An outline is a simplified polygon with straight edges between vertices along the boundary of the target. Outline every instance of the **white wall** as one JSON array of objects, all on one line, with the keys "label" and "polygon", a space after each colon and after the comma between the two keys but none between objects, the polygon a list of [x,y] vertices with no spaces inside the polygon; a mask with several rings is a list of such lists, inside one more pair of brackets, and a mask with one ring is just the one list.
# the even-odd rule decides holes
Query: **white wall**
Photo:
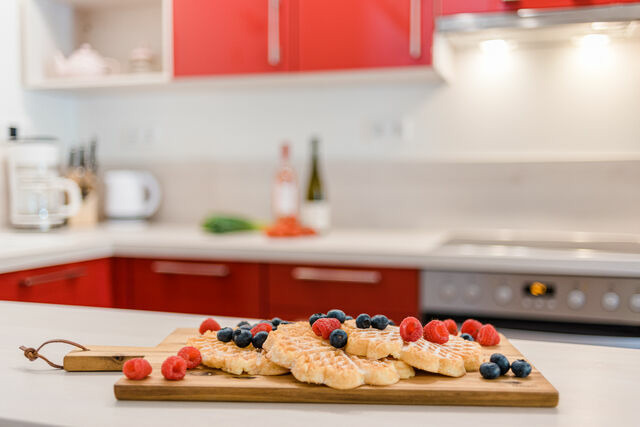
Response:
[{"label": "white wall", "polygon": [[[506,60],[489,62],[477,48],[456,55],[457,78],[449,84],[423,82],[347,85],[264,85],[196,90],[184,90],[90,97],[80,101],[78,112],[80,134],[99,133],[104,143],[101,153],[106,161],[251,158],[269,160],[274,159],[277,144],[283,139],[292,139],[297,152],[306,151],[308,136],[315,131],[323,136],[327,158],[352,159],[358,158],[426,160],[451,159],[555,159],[598,158],[605,154],[620,158],[640,155],[640,42],[611,43],[605,55],[588,64],[574,46],[515,49]],[[408,139],[387,143],[372,141],[366,124],[382,118],[400,119],[409,124]]]},{"label": "white wall", "polygon": [[[76,131],[75,100],[67,96],[42,93],[30,93],[21,89],[19,9],[19,0],[1,0],[0,5],[0,151],[2,142],[7,137],[7,127],[11,124],[18,126],[22,135],[50,135],[58,137],[63,143],[75,139]],[[0,226],[4,223],[6,216],[6,203],[2,157],[0,152]]]}]

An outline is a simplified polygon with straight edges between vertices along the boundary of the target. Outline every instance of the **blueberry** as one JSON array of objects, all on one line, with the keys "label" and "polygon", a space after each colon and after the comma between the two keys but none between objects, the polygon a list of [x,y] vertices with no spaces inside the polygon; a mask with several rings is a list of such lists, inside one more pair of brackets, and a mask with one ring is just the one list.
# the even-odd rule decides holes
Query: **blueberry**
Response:
[{"label": "blueberry", "polygon": [[389,325],[396,326],[395,322],[393,320],[389,320]]},{"label": "blueberry", "polygon": [[344,323],[345,319],[345,313],[341,310],[337,309],[333,309],[327,312],[327,317],[330,318],[334,318],[339,319],[340,323]]},{"label": "blueberry", "polygon": [[500,369],[501,375],[505,375],[509,370],[510,366],[508,359],[503,355],[499,353],[493,353],[490,358],[490,362],[494,363],[498,365]]},{"label": "blueberry", "polygon": [[263,344],[267,338],[268,336],[268,332],[264,331],[260,331],[252,338],[251,342],[255,348],[262,348]]},{"label": "blueberry", "polygon": [[277,326],[278,326],[283,322],[282,319],[278,318],[279,317],[275,317],[269,322],[271,323],[273,327],[277,328]]},{"label": "blueberry", "polygon": [[316,313],[311,316],[310,315],[309,322],[312,327],[314,323],[314,322],[320,318],[324,318],[327,316],[323,313]]},{"label": "blueberry", "polygon": [[471,335],[467,333],[464,333],[460,335],[460,339],[461,338],[468,341],[474,341],[474,339]]},{"label": "blueberry", "polygon": [[519,359],[511,363],[511,369],[516,377],[524,378],[528,376],[531,372],[532,368],[530,364],[526,361],[522,359]]},{"label": "blueberry", "polygon": [[373,316],[373,318],[371,318],[371,326],[377,329],[382,330],[386,329],[386,328],[389,324],[389,320],[386,316],[378,314],[378,315]]},{"label": "blueberry", "polygon": [[347,334],[344,330],[340,329],[336,329],[331,332],[329,339],[330,343],[333,347],[338,348],[343,348],[346,344],[348,339],[348,335]]},{"label": "blueberry", "polygon": [[500,368],[496,363],[490,362],[482,363],[479,370],[483,378],[488,379],[495,379],[499,377],[501,372]]},{"label": "blueberry", "polygon": [[217,338],[218,340],[223,342],[227,342],[231,341],[234,332],[232,328],[226,327],[221,329],[217,332]]},{"label": "blueberry", "polygon": [[345,318],[345,322],[347,320],[353,320],[353,317],[351,316],[346,316]]},{"label": "blueberry", "polygon": [[234,340],[236,336],[240,334],[241,331],[246,330],[242,328],[236,328],[233,332],[233,336]]},{"label": "blueberry", "polygon": [[248,346],[252,341],[252,335],[250,331],[246,329],[240,328],[240,332],[236,335],[234,335],[233,339],[235,344],[239,347],[243,348]]},{"label": "blueberry", "polygon": [[238,327],[242,327],[244,325],[250,326],[250,323],[247,321],[243,321],[239,322],[236,326]]},{"label": "blueberry", "polygon": [[282,325],[286,324],[290,324],[293,322],[288,321],[284,321],[284,320],[279,323]]},{"label": "blueberry", "polygon": [[364,329],[368,329],[371,325],[371,319],[369,315],[364,313],[361,313],[356,319],[356,326],[359,328]]}]

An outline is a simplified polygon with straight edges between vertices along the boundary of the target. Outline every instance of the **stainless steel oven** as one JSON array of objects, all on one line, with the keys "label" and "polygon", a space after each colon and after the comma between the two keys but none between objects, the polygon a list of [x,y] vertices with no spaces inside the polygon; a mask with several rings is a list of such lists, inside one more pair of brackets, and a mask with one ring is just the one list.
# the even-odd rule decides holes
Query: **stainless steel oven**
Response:
[{"label": "stainless steel oven", "polygon": [[451,317],[460,321],[467,317],[475,317],[479,320],[493,322],[495,326],[507,331],[509,337],[640,348],[640,278],[598,277],[582,276],[441,271],[422,271],[421,282],[421,306],[424,318]]}]

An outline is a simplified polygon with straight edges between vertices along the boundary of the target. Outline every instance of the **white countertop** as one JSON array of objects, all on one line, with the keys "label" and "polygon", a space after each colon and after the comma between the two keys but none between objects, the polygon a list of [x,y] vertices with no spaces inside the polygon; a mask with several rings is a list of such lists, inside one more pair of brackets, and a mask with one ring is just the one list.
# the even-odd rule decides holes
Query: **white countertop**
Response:
[{"label": "white countertop", "polygon": [[[462,234],[443,230],[336,230],[323,236],[283,239],[273,239],[256,232],[216,235],[204,232],[197,226],[157,224],[153,225],[115,225],[111,224],[88,230],[61,229],[48,233],[31,233],[0,229],[0,273],[115,255],[141,257],[191,258],[280,262],[295,262],[407,267],[414,268],[529,273],[595,275],[628,277],[640,276],[640,243],[638,253],[619,253],[579,249],[555,249],[515,246],[461,244],[443,245],[447,241]],[[587,235],[583,233],[527,233],[524,238],[541,238],[555,240],[594,239],[640,241],[636,236]],[[498,230],[468,235],[475,238],[491,236],[494,240],[505,239],[505,233]],[[515,237],[522,239],[524,235],[516,233]]]},{"label": "white countertop", "polygon": [[[82,426],[91,425],[209,425],[228,426],[232,425],[289,426],[313,425],[334,426],[445,425],[450,427],[484,425],[521,427],[547,425],[570,426],[627,426],[638,425],[637,388],[640,383],[640,350],[516,340],[511,341],[546,377],[560,392],[558,408],[443,407],[412,406],[201,402],[152,402],[116,401],[113,392],[113,385],[120,373],[69,373],[49,368],[43,361],[29,362],[18,349],[19,345],[36,346],[50,338],[65,338],[88,344],[154,346],[176,327],[194,327],[202,320],[200,316],[7,302],[0,302],[3,320],[0,324],[0,379],[0,425],[22,422],[27,423]],[[69,348],[61,345],[47,349],[44,353],[59,362]],[[223,326],[233,326],[239,319],[218,318]]]}]

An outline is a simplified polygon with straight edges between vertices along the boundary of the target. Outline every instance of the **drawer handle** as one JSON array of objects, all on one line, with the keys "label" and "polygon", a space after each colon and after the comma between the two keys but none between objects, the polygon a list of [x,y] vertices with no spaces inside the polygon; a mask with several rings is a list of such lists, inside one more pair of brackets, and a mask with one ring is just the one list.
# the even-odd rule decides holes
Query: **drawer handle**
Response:
[{"label": "drawer handle", "polygon": [[419,59],[422,54],[422,45],[421,41],[422,33],[421,26],[422,22],[421,7],[421,0],[410,0],[410,9],[409,48],[409,53],[412,58]]},{"label": "drawer handle", "polygon": [[292,270],[292,277],[297,280],[306,281],[346,282],[352,283],[375,284],[379,283],[381,280],[381,274],[376,271],[363,271],[357,270],[335,269],[301,267],[297,267]]},{"label": "drawer handle", "polygon": [[79,267],[43,274],[24,278],[19,281],[19,286],[24,287],[28,287],[64,280],[71,280],[86,276],[86,267]]},{"label": "drawer handle", "polygon": [[276,66],[279,64],[281,59],[280,54],[280,38],[279,29],[280,7],[280,0],[268,0],[267,34],[267,49],[268,47],[267,57],[269,65]]},{"label": "drawer handle", "polygon": [[198,276],[217,277],[226,277],[230,275],[229,267],[223,264],[197,263],[176,262],[168,261],[156,261],[152,263],[151,268],[153,272],[161,274]]}]

